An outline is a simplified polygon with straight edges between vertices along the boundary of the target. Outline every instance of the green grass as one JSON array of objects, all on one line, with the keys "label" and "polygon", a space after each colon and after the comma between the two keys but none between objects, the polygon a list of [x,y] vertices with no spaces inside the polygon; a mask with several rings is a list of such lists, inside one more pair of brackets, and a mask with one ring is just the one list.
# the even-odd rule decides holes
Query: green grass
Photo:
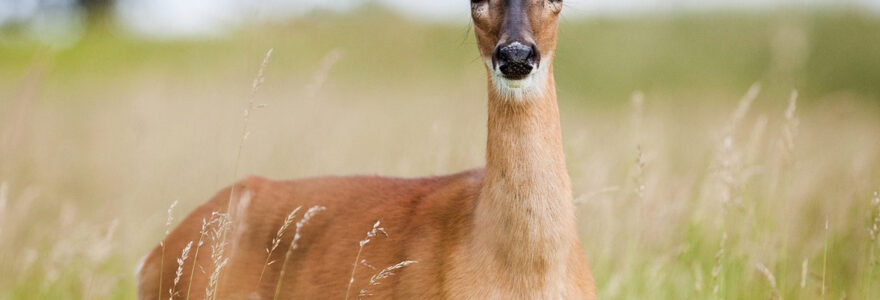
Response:
[{"label": "green grass", "polygon": [[[731,94],[758,80],[765,82],[765,88],[784,94],[795,87],[808,99],[816,99],[829,94],[846,92],[878,102],[880,90],[875,81],[880,75],[880,19],[854,11],[842,10],[823,13],[799,11],[785,13],[642,16],[625,19],[562,19],[557,69],[561,90],[569,97],[584,102],[621,103],[630,91],[639,89],[650,93],[700,95]],[[472,35],[467,25],[431,25],[419,24],[377,8],[366,8],[355,16],[324,14],[280,24],[273,24],[245,29],[231,36],[200,41],[154,42],[133,39],[114,29],[88,35],[83,42],[56,54],[53,75],[62,80],[83,81],[85,76],[95,81],[131,76],[132,70],[161,72],[171,70],[180,75],[201,77],[229,72],[242,73],[245,64],[253,63],[254,58],[237,57],[229,59],[237,53],[254,53],[253,57],[270,46],[296,55],[278,58],[276,69],[285,71],[311,68],[327,52],[336,48],[349,49],[347,66],[335,76],[346,83],[359,86],[394,83],[403,80],[419,85],[437,78],[454,78],[479,67]],[[0,71],[8,76],[21,75],[32,59],[36,46],[0,47]]]},{"label": "green grass", "polygon": [[[182,41],[145,41],[109,29],[90,34],[72,48],[52,52],[29,43],[0,44],[0,182],[7,182],[6,206],[0,206],[0,271],[15,276],[0,276],[0,299],[134,299],[133,267],[162,236],[167,206],[178,199],[177,219],[234,180],[235,159],[251,82],[267,48],[276,48],[256,102],[269,105],[253,112],[237,175],[258,174],[280,179],[329,174],[380,174],[407,176],[448,173],[482,165],[485,139],[485,74],[467,25],[424,25],[372,7],[351,15],[320,14],[285,23],[255,26],[218,39]],[[762,264],[772,272],[782,299],[871,299],[880,294],[880,269],[868,258],[877,246],[867,233],[878,207],[871,207],[872,192],[880,188],[880,54],[880,19],[851,11],[722,15],[682,15],[582,20],[563,18],[556,64],[568,164],[578,205],[579,229],[603,299],[709,299],[716,285],[720,299],[769,299],[774,289],[755,265]],[[731,147],[724,148],[723,138],[736,102],[754,81],[762,83],[762,92],[731,135]],[[343,54],[317,89],[311,88],[324,57],[337,48]],[[790,90],[798,89],[797,124],[784,116]],[[645,92],[644,114],[639,116],[629,100],[634,90]],[[797,128],[792,144],[786,147],[785,128]],[[643,151],[643,171],[636,164],[638,144]],[[809,264],[804,288],[800,285],[804,260]],[[723,255],[717,260],[723,233],[727,233]],[[642,198],[634,192],[639,182],[646,187]]]}]

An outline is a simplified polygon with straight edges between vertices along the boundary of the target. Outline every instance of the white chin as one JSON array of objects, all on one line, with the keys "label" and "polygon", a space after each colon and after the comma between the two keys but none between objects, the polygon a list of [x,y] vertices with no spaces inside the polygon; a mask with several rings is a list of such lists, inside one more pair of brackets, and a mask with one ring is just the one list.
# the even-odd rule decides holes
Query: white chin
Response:
[{"label": "white chin", "polygon": [[518,102],[524,100],[537,98],[543,96],[547,82],[547,70],[543,65],[534,70],[526,78],[515,80],[505,78],[499,70],[493,68],[491,79],[496,92],[504,99]]}]

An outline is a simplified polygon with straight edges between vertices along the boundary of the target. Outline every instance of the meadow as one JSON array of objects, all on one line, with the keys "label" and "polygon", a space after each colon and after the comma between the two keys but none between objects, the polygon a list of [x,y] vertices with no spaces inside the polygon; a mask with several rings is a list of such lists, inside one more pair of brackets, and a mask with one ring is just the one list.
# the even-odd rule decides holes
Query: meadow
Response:
[{"label": "meadow", "polygon": [[[320,13],[295,20],[250,26],[220,37],[178,41],[140,40],[114,28],[93,28],[74,46],[59,50],[29,42],[14,30],[0,31],[0,273],[0,299],[135,299],[134,269],[139,259],[163,237],[171,203],[179,203],[171,213],[176,221],[222,188],[251,173],[277,179],[327,175],[372,174],[409,177],[451,173],[483,165],[486,129],[486,79],[468,25],[422,24],[377,8],[367,7],[351,14]],[[568,166],[578,207],[579,231],[602,299],[877,299],[880,295],[880,54],[880,19],[854,10],[739,14],[667,15],[609,19],[562,19],[556,66]],[[259,89],[253,95],[251,84],[268,49],[275,49]],[[256,102],[245,123],[243,112],[252,98]]]}]

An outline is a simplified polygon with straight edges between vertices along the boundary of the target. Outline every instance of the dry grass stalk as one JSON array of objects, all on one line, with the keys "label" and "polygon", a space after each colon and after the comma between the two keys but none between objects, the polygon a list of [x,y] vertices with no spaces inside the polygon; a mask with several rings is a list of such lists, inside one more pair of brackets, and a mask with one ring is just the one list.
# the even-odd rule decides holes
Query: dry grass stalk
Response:
[{"label": "dry grass stalk", "polygon": [[636,244],[637,248],[641,244],[643,236],[644,221],[646,213],[645,209],[646,191],[645,169],[646,165],[641,145],[640,144],[636,146],[636,157],[635,161],[636,165],[636,173],[633,179],[635,186],[636,206],[636,226],[637,230],[636,239]]},{"label": "dry grass stalk", "polygon": [[738,169],[741,159],[735,148],[735,138],[740,124],[749,110],[753,102],[757,97],[760,91],[760,85],[756,83],[752,85],[744,97],[740,100],[736,110],[731,115],[723,131],[721,142],[715,159],[714,166],[716,170],[717,184],[717,192],[720,196],[721,202],[726,205],[736,200],[736,192],[745,180],[744,176],[738,176]]},{"label": "dry grass stalk", "polygon": [[719,295],[720,291],[721,281],[721,274],[723,270],[723,262],[725,254],[726,242],[728,233],[724,232],[721,239],[719,249],[715,256],[715,264],[711,272],[713,285],[712,291],[714,299],[720,299]]},{"label": "dry grass stalk", "polygon": [[[367,286],[370,287],[377,286],[381,284],[381,280],[385,279],[396,274],[395,271],[402,268],[412,264],[417,263],[417,261],[411,261],[407,260],[391,266],[385,268],[381,270],[375,274],[371,276],[369,285]],[[360,292],[358,297],[359,299],[365,297],[372,296],[367,289],[362,289]],[[362,262],[366,265],[365,261]]]},{"label": "dry grass stalk", "polygon": [[829,221],[827,217],[826,217],[824,229],[825,229],[823,251],[823,264],[822,275],[821,290],[821,294],[823,297],[826,293],[827,266],[828,256],[828,241]]},{"label": "dry grass stalk", "polygon": [[636,185],[635,193],[641,205],[645,198],[645,169],[646,163],[642,147],[643,142],[641,136],[642,127],[644,116],[644,93],[637,91],[632,94],[632,103],[634,112],[633,121],[633,129],[635,138],[636,152],[636,173],[634,178],[634,182]]},{"label": "dry grass stalk", "polygon": [[7,182],[4,182],[0,183],[0,217],[2,217],[6,210],[6,208],[8,204],[8,194],[9,186]]},{"label": "dry grass stalk", "polygon": [[785,121],[783,125],[782,132],[783,139],[782,140],[782,145],[786,158],[790,160],[794,149],[795,141],[798,131],[799,121],[796,115],[798,93],[796,90],[791,93],[788,106],[785,112]]},{"label": "dry grass stalk", "polygon": [[[784,113],[784,121],[781,127],[781,138],[777,141],[777,145],[779,152],[779,161],[774,170],[773,176],[771,180],[771,193],[775,195],[780,186],[789,186],[792,184],[791,180],[793,175],[792,171],[795,161],[794,155],[796,139],[800,122],[797,116],[797,106],[798,92],[793,90],[788,100],[788,105]],[[783,195],[781,196],[787,207],[791,201],[790,197]],[[783,232],[788,232],[788,222],[784,222],[786,228]]]},{"label": "dry grass stalk", "polygon": [[362,259],[360,263],[366,267],[367,267],[374,271],[378,270],[378,268],[370,264],[364,259]]},{"label": "dry grass stalk", "polygon": [[[0,182],[0,222],[6,221],[6,211],[8,203],[8,192],[9,188],[8,183],[4,182]],[[0,236],[2,236],[5,225],[1,222],[0,225]],[[0,245],[2,245],[4,239],[0,239]]]},{"label": "dry grass stalk", "polygon": [[305,213],[303,217],[300,221],[296,223],[295,230],[295,234],[291,244],[290,248],[294,250],[298,248],[298,241],[302,238],[301,232],[302,228],[306,225],[315,214],[326,209],[326,207],[322,206],[313,206]]},{"label": "dry grass stalk", "polygon": [[313,99],[321,88],[325,83],[333,66],[343,57],[343,51],[340,49],[334,49],[325,56],[322,61],[320,66],[314,74],[312,82],[306,87],[306,99]]},{"label": "dry grass stalk", "polygon": [[691,264],[692,270],[692,271],[694,275],[694,289],[697,294],[701,294],[703,290],[703,274],[702,267],[699,263],[695,262]]},{"label": "dry grass stalk", "polygon": [[754,83],[749,89],[745,95],[741,98],[738,104],[737,108],[731,116],[727,125],[726,133],[733,134],[740,123],[750,109],[751,105],[760,93],[761,87],[759,83]]},{"label": "dry grass stalk", "polygon": [[301,206],[299,206],[290,213],[285,219],[272,241],[270,247],[266,249],[267,257],[262,269],[259,277],[258,284],[262,281],[265,271],[269,265],[275,262],[270,260],[271,256],[280,244],[281,241],[285,233],[287,228],[291,225],[296,214],[301,208]]},{"label": "dry grass stalk", "polygon": [[873,192],[873,195],[871,203],[871,224],[869,228],[869,232],[870,240],[872,241],[871,245],[872,249],[880,245],[880,190]]},{"label": "dry grass stalk", "polygon": [[[160,242],[161,251],[162,251],[160,259],[160,270],[164,270],[164,259],[166,250],[165,243],[165,239],[169,235],[172,223],[173,223],[173,212],[179,201],[175,200],[169,207],[167,211],[167,215],[165,227],[165,235]],[[163,294],[162,293],[163,272],[159,272],[159,282],[158,286],[159,290],[159,295]]]},{"label": "dry grass stalk", "polygon": [[[878,265],[878,261],[876,255],[877,248],[880,247],[880,190],[878,190],[873,192],[870,209],[871,213],[871,221],[869,227],[869,235],[870,239],[868,263],[868,274],[867,281],[871,283],[874,279],[874,275],[875,269]],[[868,298],[872,295],[873,290],[868,286]]]},{"label": "dry grass stalk", "polygon": [[[259,69],[257,74],[252,83],[252,88],[247,107],[243,112],[243,123],[242,132],[238,146],[233,171],[233,180],[237,180],[241,157],[241,156],[245,142],[250,134],[249,130],[250,116],[253,109],[261,107],[261,106],[256,105],[256,95],[259,88],[265,80],[264,73],[274,49],[269,49],[266,54]],[[233,206],[233,200],[235,192],[235,185],[230,190],[229,202],[228,203],[227,212],[230,212]]]},{"label": "dry grass stalk", "polygon": [[643,139],[642,134],[643,130],[644,110],[644,101],[645,95],[640,91],[635,91],[631,97],[631,102],[633,109],[632,126],[633,136],[635,147],[635,172],[632,176],[633,191],[635,198],[635,237],[632,244],[633,247],[639,248],[642,243],[644,228],[646,193],[646,181],[645,177],[646,161],[643,150]]},{"label": "dry grass stalk", "polygon": [[804,259],[802,263],[801,278],[800,285],[801,289],[806,287],[808,271],[808,260]]},{"label": "dry grass stalk", "polygon": [[169,290],[169,300],[173,300],[173,299],[177,292],[175,290],[182,276],[183,272],[183,267],[188,257],[191,248],[194,242],[190,241],[183,249],[180,257],[177,259],[178,267],[176,271],[176,276],[173,281],[173,285]]},{"label": "dry grass stalk", "polygon": [[[243,124],[241,137],[237,149],[233,170],[233,180],[237,179],[244,145],[250,134],[249,129],[249,125],[250,115],[253,109],[262,107],[262,105],[256,105],[256,95],[259,88],[263,83],[265,79],[264,74],[274,49],[270,48],[267,52],[258,71],[257,75],[252,82],[252,88],[248,103],[243,113]],[[225,225],[220,227],[225,228],[221,235],[220,244],[224,246],[228,244],[227,239],[230,231],[233,227],[231,221],[232,208],[236,203],[234,195],[236,194],[235,184],[230,189],[228,204],[224,220]],[[215,268],[214,272],[218,272],[217,279],[213,281],[215,284],[219,283],[219,276],[222,268]],[[216,290],[216,286],[213,288]]]},{"label": "dry grass stalk", "polygon": [[761,263],[757,263],[756,266],[757,270],[762,273],[770,285],[772,290],[771,299],[781,299],[781,296],[777,287],[777,282],[775,277],[769,269],[765,265]]},{"label": "dry grass stalk", "polygon": [[222,258],[221,256],[222,260],[214,263],[214,267],[212,272],[209,278],[209,284],[206,290],[206,300],[211,299],[216,299],[216,295],[219,278],[220,273],[221,273],[223,268],[228,262],[228,258]]},{"label": "dry grass stalk", "polygon": [[720,212],[721,227],[720,231],[722,236],[719,249],[715,257],[715,264],[712,269],[713,297],[718,300],[723,279],[722,275],[728,235],[727,222],[728,205],[736,201],[738,197],[737,195],[741,185],[746,181],[749,176],[748,172],[742,172],[742,157],[733,144],[739,127],[760,91],[760,84],[754,83],[740,100],[736,109],[731,115],[722,132],[722,137],[712,165],[714,181],[711,185],[713,195],[720,196],[721,207]]},{"label": "dry grass stalk", "polygon": [[646,194],[645,177],[645,172],[646,164],[641,144],[636,146],[636,175],[634,179],[636,184],[636,188],[635,192],[638,199],[642,203],[645,199]]},{"label": "dry grass stalk", "polygon": [[[265,80],[264,74],[274,49],[269,49],[266,54],[259,69],[257,74],[252,83],[252,88],[248,103],[248,105],[243,112],[243,124],[241,137],[238,145],[233,172],[233,180],[237,180],[241,157],[241,156],[245,142],[250,135],[249,128],[249,122],[251,113],[253,109],[261,107],[256,105],[256,95],[259,88]],[[233,200],[235,192],[235,185],[230,190],[227,212],[230,212],[233,206]]]},{"label": "dry grass stalk", "polygon": [[279,275],[274,294],[273,299],[278,299],[283,280],[285,276],[288,262],[294,250],[297,249],[297,243],[301,236],[301,231],[304,226],[307,225],[311,218],[317,213],[326,209],[324,206],[314,206],[310,208],[296,224],[295,229],[295,234],[285,255]]},{"label": "dry grass stalk", "polygon": [[208,222],[208,235],[212,241],[211,246],[211,259],[213,268],[209,278],[208,285],[206,288],[206,300],[215,299],[220,275],[224,266],[228,263],[228,257],[225,257],[226,242],[224,239],[225,233],[229,231],[230,222],[227,214],[213,212],[211,217]]},{"label": "dry grass stalk", "polygon": [[620,191],[620,186],[608,186],[588,194],[583,194],[574,199],[575,205],[579,205],[587,203],[595,198],[605,194],[614,193]]},{"label": "dry grass stalk", "polygon": [[192,283],[194,276],[195,269],[198,262],[198,256],[200,248],[202,247],[206,238],[208,234],[208,222],[203,217],[201,229],[199,230],[200,236],[196,247],[193,259],[193,264],[190,271],[189,281],[187,289],[186,298],[188,300],[191,292]]},{"label": "dry grass stalk", "polygon": [[635,91],[632,95],[631,98],[633,110],[632,124],[633,136],[634,140],[637,145],[642,143],[642,135],[644,119],[644,102],[645,96],[643,92],[639,91]]},{"label": "dry grass stalk", "polygon": [[173,212],[176,206],[178,205],[179,201],[175,200],[169,207],[167,211],[166,228],[165,233],[166,237],[170,232],[170,229],[174,219]]},{"label": "dry grass stalk", "polygon": [[345,300],[349,299],[351,287],[355,280],[355,276],[358,264],[361,255],[365,245],[367,244],[380,233],[381,233],[387,237],[388,235],[384,228],[379,226],[382,224],[378,220],[373,226],[371,230],[367,232],[366,237],[359,242],[359,247],[350,277],[348,285],[346,292]]}]

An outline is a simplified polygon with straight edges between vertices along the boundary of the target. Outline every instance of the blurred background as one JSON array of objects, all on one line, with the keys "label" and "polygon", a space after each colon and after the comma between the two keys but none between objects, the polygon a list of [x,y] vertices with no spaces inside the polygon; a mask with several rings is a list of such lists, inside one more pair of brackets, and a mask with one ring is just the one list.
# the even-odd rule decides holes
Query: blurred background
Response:
[{"label": "blurred background", "polygon": [[[483,165],[486,128],[486,76],[477,54],[466,1],[351,0],[347,1],[289,0],[0,0],[0,272],[0,299],[135,299],[133,270],[139,258],[161,240],[171,214],[171,226],[221,188],[251,173],[279,179],[326,175],[371,174],[412,177],[455,172]],[[603,299],[877,299],[880,295],[880,194],[880,0],[565,0],[555,64],[569,170],[578,207],[579,229]],[[252,85],[268,50],[274,49],[259,87]]]}]

